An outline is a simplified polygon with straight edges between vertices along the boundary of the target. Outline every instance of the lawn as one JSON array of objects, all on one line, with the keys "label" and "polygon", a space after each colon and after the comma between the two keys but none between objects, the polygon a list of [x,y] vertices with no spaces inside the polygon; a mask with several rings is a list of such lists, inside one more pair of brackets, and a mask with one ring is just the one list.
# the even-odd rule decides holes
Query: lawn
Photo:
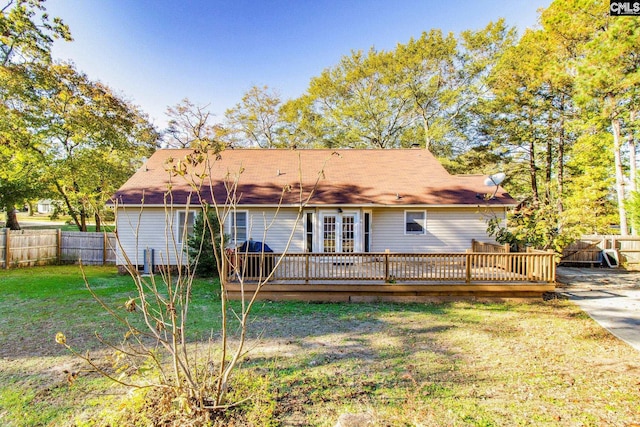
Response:
[{"label": "lawn", "polygon": [[[18,212],[17,217],[21,228],[33,230],[36,229],[59,229],[63,231],[78,231],[78,227],[73,222],[70,216],[64,215],[54,220],[47,214],[35,214],[31,215],[27,212]],[[101,231],[112,232],[115,228],[114,222],[103,221],[102,227]],[[87,231],[94,232],[96,227],[93,218],[89,218],[87,222]],[[4,225],[4,221],[0,221],[0,226]]]},{"label": "lawn", "polygon": [[[294,302],[260,302],[256,308],[251,329],[250,351],[236,375],[238,384],[250,384],[255,393],[252,400],[232,412],[229,421],[238,425],[333,426],[342,413],[364,413],[379,426],[488,426],[543,425],[573,426],[632,425],[640,423],[640,354],[603,330],[569,301],[554,300],[523,303],[486,303],[452,302],[437,304],[314,304]],[[94,373],[85,371],[82,364],[54,342],[55,333],[61,330],[73,346],[98,352],[101,347],[93,337],[94,331],[116,339],[120,333],[85,288],[77,266],[63,266],[0,271],[0,426],[25,426],[104,425],[126,406],[132,397]],[[201,347],[208,345],[207,339],[220,323],[217,284],[211,280],[199,280],[194,288],[189,337]],[[114,268],[88,268],[89,282],[111,307],[120,307],[134,294],[129,277],[117,275]],[[76,381],[69,384],[66,371],[81,372]]]}]

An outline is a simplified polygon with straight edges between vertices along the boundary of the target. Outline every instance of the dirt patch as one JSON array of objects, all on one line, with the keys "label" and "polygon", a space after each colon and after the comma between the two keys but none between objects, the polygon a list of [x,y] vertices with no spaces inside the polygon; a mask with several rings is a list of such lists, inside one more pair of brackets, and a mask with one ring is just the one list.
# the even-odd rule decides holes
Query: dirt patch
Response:
[{"label": "dirt patch", "polygon": [[556,277],[560,290],[573,289],[600,289],[604,288],[611,289],[640,289],[640,271],[628,271],[621,268],[588,268],[558,267]]}]

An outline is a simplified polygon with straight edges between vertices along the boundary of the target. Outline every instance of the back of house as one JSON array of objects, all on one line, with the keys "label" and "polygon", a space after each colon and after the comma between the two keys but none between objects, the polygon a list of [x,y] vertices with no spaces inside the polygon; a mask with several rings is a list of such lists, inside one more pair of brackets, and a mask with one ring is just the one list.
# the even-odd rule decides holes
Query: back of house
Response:
[{"label": "back of house", "polygon": [[276,253],[360,253],[364,252],[429,253],[463,252],[470,248],[472,239],[488,242],[494,241],[487,233],[487,221],[493,218],[505,219],[506,211],[517,203],[501,188],[485,186],[485,176],[457,176],[449,174],[427,149],[364,150],[347,149],[333,150],[295,150],[229,149],[217,154],[198,156],[197,164],[184,158],[193,158],[193,150],[159,150],[119,189],[114,198],[120,243],[118,265],[129,263],[140,268],[147,262],[156,265],[176,265],[184,261],[186,239],[204,202],[218,207],[228,247],[236,247],[250,240],[264,242]]}]

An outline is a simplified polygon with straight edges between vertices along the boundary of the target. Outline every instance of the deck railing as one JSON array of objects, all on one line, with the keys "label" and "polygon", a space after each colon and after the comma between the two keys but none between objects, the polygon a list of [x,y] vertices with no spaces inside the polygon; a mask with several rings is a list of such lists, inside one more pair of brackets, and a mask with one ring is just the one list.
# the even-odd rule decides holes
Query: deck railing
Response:
[{"label": "deck railing", "polygon": [[488,253],[510,253],[510,244],[505,244],[501,245],[499,244],[482,242],[472,239],[471,246],[471,252]]},{"label": "deck railing", "polygon": [[240,277],[247,281],[263,280],[272,273],[271,281],[282,283],[308,283],[321,281],[400,282],[450,282],[465,283],[510,282],[524,283],[531,282],[542,282],[551,283],[555,281],[555,262],[553,253],[469,253],[422,253],[418,254],[400,253],[291,253],[287,254],[269,253],[239,253],[230,260],[230,265],[236,266],[229,271],[229,280],[233,281]]}]

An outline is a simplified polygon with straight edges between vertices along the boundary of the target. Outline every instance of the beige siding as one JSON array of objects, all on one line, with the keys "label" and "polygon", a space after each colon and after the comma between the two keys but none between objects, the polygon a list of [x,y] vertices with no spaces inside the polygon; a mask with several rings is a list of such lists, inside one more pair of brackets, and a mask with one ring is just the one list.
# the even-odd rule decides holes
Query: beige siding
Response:
[{"label": "beige siding", "polygon": [[[404,235],[404,213],[406,209],[399,208],[385,209],[374,209],[372,223],[372,252],[382,252],[388,249],[393,252],[408,252],[412,253],[425,252],[462,252],[471,247],[471,240],[474,239],[486,242],[494,242],[494,239],[487,235],[486,231],[488,219],[493,215],[484,209],[475,208],[427,208],[427,231],[425,235]],[[502,209],[494,211],[496,215],[503,219],[504,213]]]},{"label": "beige siding", "polygon": [[144,210],[133,208],[121,209],[117,209],[117,232],[119,243],[117,254],[117,265],[126,265],[125,256],[129,258],[131,264],[140,266],[144,264],[143,251],[148,248],[154,250],[154,264],[159,265],[163,264],[176,265],[178,258],[184,256],[182,252],[183,246],[177,242],[177,234],[176,213],[164,208],[144,208]]},{"label": "beige siding", "polygon": [[[185,246],[177,241],[178,233],[177,212],[184,209],[165,210],[164,208],[146,208],[142,210],[133,208],[124,209],[120,208],[117,213],[117,232],[120,244],[118,248],[117,265],[125,265],[127,256],[132,264],[140,266],[144,264],[143,251],[147,248],[154,249],[154,265],[162,264],[175,265],[186,262],[184,255]],[[288,238],[295,224],[297,209],[281,209],[277,215],[277,221],[273,221],[276,212],[274,209],[262,210],[249,209],[249,237],[258,241],[264,241],[276,252],[285,251]],[[296,234],[289,248],[289,252],[303,252],[303,223],[301,219],[298,225]]]},{"label": "beige siding", "polygon": [[[249,217],[249,238],[258,241],[264,242],[275,252],[283,252],[296,253],[303,252],[304,246],[303,231],[304,227],[303,218],[301,215],[296,227],[297,209],[281,209],[276,213],[276,209],[248,209]],[[295,226],[296,230],[287,251],[287,243]],[[236,242],[240,244],[244,242]]]},{"label": "beige siding", "polygon": [[[392,252],[418,253],[423,252],[463,252],[471,247],[471,239],[487,242],[495,242],[486,232],[487,222],[493,215],[485,209],[475,208],[426,208],[427,216],[427,233],[423,235],[404,235],[404,208],[378,208],[372,210],[371,252],[383,252],[388,249]],[[163,264],[176,265],[183,254],[183,246],[177,242],[176,210],[170,213],[163,208],[146,208],[142,211],[130,208],[126,210],[118,209],[117,218],[117,230],[120,243],[118,250],[118,265],[123,265],[125,261],[124,254],[128,256],[133,265],[144,265],[143,254],[145,248],[154,248],[156,265]],[[301,217],[296,226],[297,209],[282,209],[276,214],[275,209],[247,209],[249,216],[249,237],[257,241],[264,241],[276,252],[284,252],[290,235],[295,226],[295,231],[287,252],[296,253],[304,252],[304,218]],[[500,208],[494,212],[499,218],[504,218],[504,211]],[[316,233],[315,240],[320,238]],[[187,262],[183,257],[181,262]]]}]

